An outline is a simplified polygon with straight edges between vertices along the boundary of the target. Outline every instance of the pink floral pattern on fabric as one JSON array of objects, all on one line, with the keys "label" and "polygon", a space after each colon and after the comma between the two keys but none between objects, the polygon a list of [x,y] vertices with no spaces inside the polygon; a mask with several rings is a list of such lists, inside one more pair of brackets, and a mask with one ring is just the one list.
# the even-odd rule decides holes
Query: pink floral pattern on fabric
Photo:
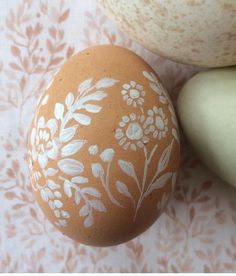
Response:
[{"label": "pink floral pattern on fabric", "polygon": [[[125,244],[109,248],[93,248],[76,243],[65,237],[48,222],[35,202],[32,194],[26,157],[26,141],[28,129],[34,110],[42,92],[59,68],[72,54],[92,45],[101,44],[116,44],[129,48],[145,59],[160,75],[174,102],[183,83],[201,69],[175,63],[151,53],[121,33],[109,19],[97,8],[94,0],[83,1],[43,0],[39,1],[25,0],[2,0],[0,4],[1,15],[0,24],[0,121],[1,128],[0,135],[1,158],[0,163],[0,199],[2,203],[0,241],[0,272],[231,272],[236,271],[236,240],[235,236],[236,218],[236,190],[225,184],[209,172],[196,157],[182,136],[182,163],[176,191],[159,220],[146,232],[137,238]],[[154,109],[149,112],[149,122],[146,127],[148,135],[164,137],[167,123],[161,109]],[[128,83],[123,88],[122,97],[128,104],[141,107],[146,93],[138,83]],[[34,156],[44,166],[50,158],[56,158],[57,152],[55,152],[53,139],[45,156]],[[53,121],[46,130],[53,136]],[[94,144],[89,150],[94,154],[98,150]],[[40,142],[37,131],[33,134],[33,138]],[[166,194],[158,209],[169,198]],[[49,122],[45,122],[38,127],[42,128]],[[160,132],[155,132],[158,127]]]}]

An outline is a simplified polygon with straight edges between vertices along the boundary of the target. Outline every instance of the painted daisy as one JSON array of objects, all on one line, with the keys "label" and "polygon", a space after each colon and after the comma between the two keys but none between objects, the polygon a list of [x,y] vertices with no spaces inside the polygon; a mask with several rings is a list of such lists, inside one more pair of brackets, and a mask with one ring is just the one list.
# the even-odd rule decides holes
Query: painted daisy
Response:
[{"label": "painted daisy", "polygon": [[127,150],[130,147],[131,150],[136,151],[137,147],[142,148],[149,140],[144,133],[144,130],[142,126],[145,120],[145,116],[143,115],[137,115],[133,113],[129,114],[131,115],[127,115],[123,116],[119,124],[120,127],[116,129],[115,134],[115,138],[119,141],[119,145],[123,147],[123,149]]},{"label": "painted daisy", "polygon": [[143,86],[138,84],[134,81],[130,81],[130,82],[128,85],[127,83],[122,86],[123,90],[122,89],[121,93],[123,96],[123,100],[126,101],[127,105],[132,105],[133,107],[137,107],[137,105],[143,105],[144,101],[143,97],[144,97],[146,93],[145,92],[143,89]]},{"label": "painted daisy", "polygon": [[160,139],[166,136],[166,134],[168,130],[168,120],[165,115],[162,109],[163,108],[157,108],[155,105],[153,108],[148,110],[148,115],[146,120],[144,124],[145,132],[146,135],[152,133],[153,138],[157,138]]},{"label": "painted daisy", "polygon": [[50,121],[45,122],[45,119],[42,115],[39,119],[36,127],[32,129],[31,135],[30,139],[32,147],[31,156],[33,160],[34,161],[38,161],[40,167],[43,169],[47,166],[49,159],[56,160],[58,153],[58,147],[57,142],[54,136],[57,130],[57,121],[54,119],[48,120]]}]

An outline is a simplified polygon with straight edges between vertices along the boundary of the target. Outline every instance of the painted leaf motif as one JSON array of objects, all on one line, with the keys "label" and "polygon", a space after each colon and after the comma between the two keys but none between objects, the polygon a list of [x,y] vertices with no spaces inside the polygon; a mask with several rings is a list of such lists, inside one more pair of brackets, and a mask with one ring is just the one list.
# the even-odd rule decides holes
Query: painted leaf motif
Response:
[{"label": "painted leaf motif", "polygon": [[120,193],[127,197],[132,198],[132,196],[128,190],[127,186],[122,182],[120,181],[116,181],[116,187],[119,192]]},{"label": "painted leaf motif", "polygon": [[64,108],[63,104],[59,103],[56,103],[54,111],[55,118],[58,120],[62,119],[63,117],[64,112]]},{"label": "painted leaf motif", "polygon": [[73,176],[82,173],[84,171],[84,167],[82,163],[76,160],[67,158],[69,159],[63,159],[59,161],[57,163],[60,170],[64,173]]},{"label": "painted leaf motif", "polygon": [[104,78],[100,80],[96,83],[96,89],[105,88],[111,87],[112,86],[117,82],[119,81],[109,78]]},{"label": "painted leaf motif", "polygon": [[167,102],[167,101],[166,97],[162,96],[160,96],[159,99],[161,103],[166,104]]},{"label": "painted leaf motif", "polygon": [[103,167],[102,167],[100,163],[94,163],[91,165],[93,176],[97,178],[101,177],[104,173]]},{"label": "painted leaf motif", "polygon": [[48,168],[48,169],[44,171],[44,173],[45,177],[52,176],[53,176],[59,171],[53,168]]},{"label": "painted leaf motif", "polygon": [[177,135],[177,130],[174,128],[172,128],[172,134],[175,139],[179,142],[178,133]]},{"label": "painted leaf motif", "polygon": [[88,183],[88,178],[80,176],[75,176],[77,177],[73,177],[71,180],[71,182],[75,183],[80,184]]},{"label": "painted leaf motif", "polygon": [[76,191],[75,194],[75,202],[78,206],[80,203],[80,201],[81,197],[78,191]]},{"label": "painted leaf motif", "polygon": [[[150,72],[150,75],[154,82],[158,83],[158,79],[157,79],[156,75],[152,72]],[[160,84],[158,84],[158,85],[159,85]]]},{"label": "painted leaf motif", "polygon": [[46,202],[50,199],[53,199],[54,197],[53,193],[52,192],[49,188],[43,188],[45,189],[41,189],[41,191],[40,191],[42,199]]},{"label": "painted leaf motif", "polygon": [[38,160],[39,166],[42,168],[40,169],[45,169],[47,167],[48,163],[48,157],[46,153],[39,153],[38,156]]},{"label": "painted leaf motif", "polygon": [[170,103],[169,102],[168,109],[170,111],[171,115],[171,119],[174,125],[178,128],[178,123],[176,117],[174,108],[172,104]]},{"label": "painted leaf motif", "polygon": [[102,107],[101,107],[97,105],[89,104],[87,104],[82,107],[87,111],[91,113],[97,113],[101,111]]},{"label": "painted leaf motif", "polygon": [[88,218],[87,216],[84,222],[84,226],[87,228],[91,227],[93,224],[93,217],[92,216],[88,216]]},{"label": "painted leaf motif", "polygon": [[69,92],[67,96],[66,95],[66,99],[65,102],[68,108],[71,107],[72,103],[73,105],[74,99],[73,93]]},{"label": "painted leaf motif", "polygon": [[152,82],[155,82],[156,81],[154,77],[153,79],[153,75],[152,75],[146,71],[143,71],[143,73],[144,77],[145,77]]},{"label": "painted leaf motif", "polygon": [[[84,145],[86,141],[84,140],[73,140],[77,130],[78,124],[65,128],[65,125],[72,119],[82,125],[87,126],[91,124],[91,119],[86,112],[93,113],[98,113],[101,111],[102,107],[96,104],[95,101],[100,101],[108,95],[103,91],[99,91],[99,89],[111,87],[118,81],[107,77],[98,80],[93,86],[92,78],[88,79],[81,83],[78,87],[79,96],[77,96],[76,101],[72,92],[70,92],[66,95],[64,103],[56,103],[54,107],[54,114],[55,118],[45,122],[45,118],[43,117],[38,120],[38,128],[48,127],[53,137],[59,129],[60,147],[59,152],[62,158],[57,161],[58,170],[51,168],[47,168],[47,166],[43,166],[43,173],[46,178],[55,175],[60,172],[68,175],[72,177],[70,180],[64,180],[63,187],[66,196],[71,198],[73,195],[76,204],[81,204],[81,200],[85,205],[79,211],[80,216],[84,217],[84,227],[90,227],[93,223],[93,219],[92,208],[97,211],[102,212],[106,212],[106,208],[102,201],[98,200],[101,196],[101,192],[93,187],[87,187],[79,184],[88,183],[88,178],[79,175],[84,171],[84,166],[80,161],[70,158],[69,157],[77,153]],[[67,225],[67,220],[71,215],[66,211],[57,209],[62,208],[63,204],[61,200],[62,195],[59,190],[61,186],[50,179],[46,182],[49,187],[40,190],[43,200],[47,201],[49,206],[58,218],[57,224],[63,226]],[[105,149],[100,155],[101,160],[105,162],[111,162],[115,153],[114,150],[110,148],[111,149]],[[95,177],[100,177],[104,175],[104,170],[101,164],[95,163],[91,165],[92,172]],[[32,140],[35,144],[35,133],[32,134]],[[86,114],[79,113],[81,108],[83,108]],[[44,98],[45,104],[48,102],[48,96]],[[61,128],[58,129],[58,120],[60,120]],[[94,147],[93,154],[97,151]]]},{"label": "painted leaf motif", "polygon": [[160,86],[155,83],[151,83],[150,86],[154,92],[155,92],[159,95],[161,95],[161,90]]},{"label": "painted leaf motif", "polygon": [[72,141],[68,144],[64,146],[61,150],[61,156],[64,157],[70,156],[76,153],[83,147],[86,142],[86,140],[74,140]]},{"label": "painted leaf motif", "polygon": [[105,162],[111,162],[115,153],[115,152],[112,148],[108,148],[104,150],[100,155],[101,160]]},{"label": "painted leaf motif", "polygon": [[118,163],[123,172],[129,176],[135,179],[137,178],[136,175],[134,168],[132,163],[124,160],[119,160]]},{"label": "painted leaf motif", "polygon": [[73,116],[74,119],[79,123],[83,125],[88,126],[91,122],[91,118],[87,115],[79,113],[74,113]]},{"label": "painted leaf motif", "polygon": [[164,174],[160,177],[155,180],[149,189],[148,195],[149,194],[153,191],[153,190],[162,188],[163,187],[164,187],[167,181],[171,176],[173,174],[170,172],[168,172]]},{"label": "painted leaf motif", "polygon": [[101,197],[101,193],[96,189],[92,187],[85,187],[87,188],[83,188],[82,191],[82,192],[92,196],[100,198]]},{"label": "painted leaf motif", "polygon": [[85,91],[91,87],[92,82],[93,78],[89,78],[91,79],[88,79],[84,81],[80,84],[78,88],[78,92],[81,94],[85,92]]},{"label": "painted leaf motif", "polygon": [[172,121],[175,126],[178,127],[178,123],[176,118],[175,115],[172,115],[171,118]]},{"label": "painted leaf motif", "polygon": [[167,166],[169,162],[170,157],[173,143],[173,139],[171,143],[172,144],[169,144],[163,152],[158,163],[158,172],[164,171]]},{"label": "painted leaf motif", "polygon": [[65,181],[64,184],[64,191],[66,195],[70,198],[72,197],[72,193],[71,186],[69,181]]},{"label": "painted leaf motif", "polygon": [[169,110],[171,114],[171,118],[174,125],[177,126],[178,125],[177,122],[174,109],[173,105],[170,103],[168,106],[168,110]]},{"label": "painted leaf motif", "polygon": [[95,200],[90,200],[89,202],[91,206],[95,209],[100,212],[106,212],[106,208],[103,203],[99,200],[93,199]]},{"label": "painted leaf motif", "polygon": [[74,136],[77,129],[77,126],[73,126],[62,130],[60,134],[60,137],[59,138],[62,143],[65,143],[71,140]]},{"label": "painted leaf motif", "polygon": [[52,190],[59,189],[60,187],[61,186],[57,184],[52,180],[48,179],[47,181],[48,187]]},{"label": "painted leaf motif", "polygon": [[43,201],[47,202],[48,200],[48,196],[44,189],[41,189],[40,193],[41,195],[41,199],[42,197]]},{"label": "painted leaf motif", "polygon": [[89,209],[88,205],[85,205],[80,209],[79,214],[81,217],[84,217],[89,215]]},{"label": "painted leaf motif", "polygon": [[96,91],[96,92],[83,97],[83,98],[80,99],[78,103],[79,105],[80,106],[87,102],[88,101],[100,101],[107,96],[107,93],[106,93],[102,91]]}]

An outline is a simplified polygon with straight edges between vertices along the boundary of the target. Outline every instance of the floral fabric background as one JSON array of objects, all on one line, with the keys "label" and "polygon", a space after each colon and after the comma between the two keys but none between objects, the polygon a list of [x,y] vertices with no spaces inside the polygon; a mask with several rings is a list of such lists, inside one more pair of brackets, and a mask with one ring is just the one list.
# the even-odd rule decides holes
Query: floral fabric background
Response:
[{"label": "floral fabric background", "polygon": [[208,171],[196,157],[182,136],[182,160],[177,188],[162,216],[150,229],[137,238],[125,244],[108,248],[93,248],[76,243],[64,236],[49,223],[40,210],[32,195],[26,159],[26,140],[28,128],[39,96],[58,68],[73,54],[89,46],[100,44],[117,44],[129,48],[144,58],[159,74],[174,101],[183,83],[200,69],[175,63],[153,54],[120,32],[112,22],[97,8],[94,0],[81,1],[43,0],[36,1],[28,0],[1,0],[0,5],[0,170],[0,199],[1,203],[0,222],[0,272],[204,272],[236,272],[236,190],[227,185]]}]

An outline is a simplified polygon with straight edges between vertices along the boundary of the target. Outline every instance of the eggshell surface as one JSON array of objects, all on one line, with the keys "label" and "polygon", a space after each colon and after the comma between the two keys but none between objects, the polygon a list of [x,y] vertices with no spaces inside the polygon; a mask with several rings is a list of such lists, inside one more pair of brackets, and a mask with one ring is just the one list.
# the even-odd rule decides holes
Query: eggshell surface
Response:
[{"label": "eggshell surface", "polygon": [[97,0],[99,5],[118,25],[122,30],[150,50],[161,55],[182,63],[191,64],[206,67],[219,67],[232,65],[236,64],[236,0],[177,0],[138,0],[140,1],[132,0]]},{"label": "eggshell surface", "polygon": [[181,91],[178,100],[178,112],[182,128],[192,146],[193,146],[196,152],[206,165],[220,177],[227,182],[236,187],[236,177],[235,173],[236,161],[236,146],[235,142],[236,132],[236,68],[226,68],[224,69],[217,69],[206,72],[199,73],[187,82]]},{"label": "eggshell surface", "polygon": [[38,203],[49,220],[64,234],[75,240],[89,245],[100,246],[106,246],[118,244],[133,238],[147,229],[160,215],[167,202],[175,184],[179,160],[179,140],[177,123],[172,104],[159,79],[151,68],[139,57],[129,50],[116,46],[103,45],[87,49],[72,57],[61,69],[56,75],[50,86],[43,94],[38,104],[29,134],[29,163],[31,180],[34,194]]}]

